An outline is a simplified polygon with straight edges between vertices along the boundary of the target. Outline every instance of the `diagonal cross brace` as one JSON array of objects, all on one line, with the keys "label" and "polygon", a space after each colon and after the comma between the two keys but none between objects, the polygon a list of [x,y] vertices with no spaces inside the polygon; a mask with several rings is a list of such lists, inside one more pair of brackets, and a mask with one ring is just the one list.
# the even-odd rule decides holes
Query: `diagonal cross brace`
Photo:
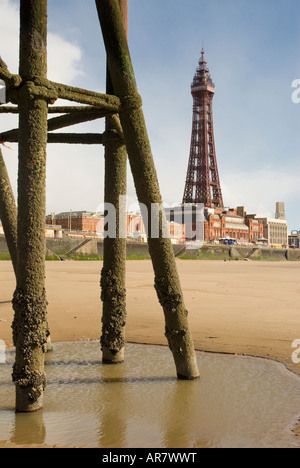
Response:
[{"label": "diagonal cross brace", "polygon": [[[124,29],[118,0],[96,0],[97,8],[106,50],[109,69],[115,94],[120,98],[122,104],[119,114],[133,177],[139,202],[144,204],[151,214],[151,204],[162,205],[162,199],[143,112],[141,106],[141,101],[138,91],[126,36]],[[166,336],[175,361],[178,378],[183,379],[194,379],[199,377],[199,373],[190,329],[183,297],[172,244],[170,238],[153,238],[149,236],[148,241],[149,249],[155,274],[155,285],[159,300],[164,310],[166,326]],[[159,219],[162,229],[166,222],[164,210],[160,210]],[[151,233],[151,218],[149,221]]]}]

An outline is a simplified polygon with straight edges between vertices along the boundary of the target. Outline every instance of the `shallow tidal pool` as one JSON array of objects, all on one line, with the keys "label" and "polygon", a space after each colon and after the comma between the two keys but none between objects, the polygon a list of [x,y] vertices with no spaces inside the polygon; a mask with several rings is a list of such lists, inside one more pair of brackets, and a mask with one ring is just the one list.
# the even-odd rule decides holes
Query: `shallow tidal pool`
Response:
[{"label": "shallow tidal pool", "polygon": [[300,414],[300,378],[287,370],[282,364],[264,359],[196,352],[201,378],[195,381],[177,381],[172,355],[167,347],[127,344],[125,363],[114,366],[102,365],[99,342],[69,342],[54,344],[54,352],[46,355],[46,370],[48,382],[44,395],[44,409],[34,414],[16,414],[14,410],[14,387],[11,381],[11,372],[14,359],[14,350],[6,351],[6,362],[0,365],[0,440],[20,445],[29,444],[40,444],[60,446],[119,448],[139,448],[258,447],[300,447],[300,440],[296,438],[292,431]]}]

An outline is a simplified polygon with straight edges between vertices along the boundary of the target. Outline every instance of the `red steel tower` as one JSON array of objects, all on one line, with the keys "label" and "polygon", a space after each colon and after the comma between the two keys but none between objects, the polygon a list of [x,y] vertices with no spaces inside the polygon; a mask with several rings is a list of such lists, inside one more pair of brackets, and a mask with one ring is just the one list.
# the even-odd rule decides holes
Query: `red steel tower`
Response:
[{"label": "red steel tower", "polygon": [[223,202],[218,170],[215,148],[213,124],[213,113],[212,102],[215,91],[215,87],[208,69],[204,54],[204,50],[202,48],[201,58],[191,87],[191,91],[193,98],[193,116],[192,133],[190,154],[184,194],[183,199],[183,203],[203,203],[205,207],[224,207]]}]

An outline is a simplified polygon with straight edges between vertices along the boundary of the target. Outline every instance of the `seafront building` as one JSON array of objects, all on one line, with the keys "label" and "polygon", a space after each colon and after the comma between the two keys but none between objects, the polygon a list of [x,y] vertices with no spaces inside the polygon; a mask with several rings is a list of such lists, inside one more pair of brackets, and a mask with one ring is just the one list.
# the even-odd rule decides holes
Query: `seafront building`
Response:
[{"label": "seafront building", "polygon": [[289,243],[288,238],[288,228],[285,209],[285,202],[277,202],[276,207],[275,218],[260,218],[260,221],[262,221],[264,230],[264,235],[268,240],[269,244],[275,246],[288,246]]},{"label": "seafront building", "polygon": [[59,239],[63,238],[63,231],[62,226],[58,225],[47,225],[46,223],[45,230],[45,234],[46,238]]},{"label": "seafront building", "polygon": [[286,220],[285,203],[283,202],[277,202],[276,205],[276,211],[275,218],[278,219],[282,220]]},{"label": "seafront building", "polygon": [[288,244],[290,248],[295,248],[299,249],[300,247],[300,230],[293,230],[289,236],[288,237]]},{"label": "seafront building", "polygon": [[223,211],[210,208],[205,210],[205,222],[204,224],[205,242],[214,242],[228,237],[241,244],[255,242],[261,240],[263,237],[263,225],[261,221],[255,218],[255,215],[247,215],[244,209],[242,214],[240,208],[224,210]]},{"label": "seafront building", "polygon": [[[99,213],[87,211],[70,211],[68,212],[62,212],[56,215],[52,213],[46,217],[46,224],[50,233],[51,227],[55,230],[58,226],[63,230],[65,235],[72,236],[79,236],[104,238],[104,236],[106,217],[105,219],[104,213]],[[146,230],[141,213],[137,212],[126,213],[126,236],[128,241],[132,241],[147,242],[147,235]],[[178,223],[172,220],[167,222],[169,235],[173,244],[185,242],[185,228],[184,224]],[[50,235],[47,237],[56,237]]]},{"label": "seafront building", "polygon": [[[239,244],[248,244],[252,243],[261,244],[267,244],[271,246],[280,248],[288,246],[288,229],[287,220],[274,218],[260,217],[254,214],[248,214],[243,206],[235,208],[225,209],[210,207],[204,207],[203,211],[204,237],[204,242],[209,243],[217,243],[221,241],[230,239]],[[170,208],[166,210],[168,216],[171,221],[177,219],[184,218],[184,205]],[[196,231],[195,220],[191,229],[187,224],[185,227],[186,233]]]},{"label": "seafront building", "polygon": [[[247,214],[244,207],[238,207],[235,209],[226,210],[220,213],[220,210],[206,209],[205,234],[205,241],[210,242],[216,239],[228,236],[240,243],[246,242],[249,243],[266,243],[271,246],[280,248],[288,246],[288,225],[285,216],[284,203],[280,203],[280,217],[276,218],[260,217],[253,214]],[[279,213],[276,210],[276,217]],[[276,206],[278,209],[278,202]]]},{"label": "seafront building", "polygon": [[[203,224],[203,242],[213,244],[228,239],[233,239],[237,244],[262,243],[275,247],[281,247],[300,248],[300,231],[293,231],[289,236],[287,221],[274,218],[257,218],[254,214],[248,215],[245,211],[243,206],[235,209],[224,210],[209,208],[204,208],[202,220]],[[63,213],[48,216],[46,220],[45,229],[46,238],[61,238],[65,236],[82,237],[104,237],[104,217],[95,213],[85,211],[81,212]],[[184,212],[181,206],[166,209],[167,223],[171,240],[175,244],[183,243],[190,239],[189,232],[196,232],[197,228],[192,224],[186,224],[184,219],[180,220],[180,216]],[[128,241],[147,242],[146,230],[140,212],[126,214],[126,235]],[[0,235],[5,235],[0,221]]]},{"label": "seafront building", "polygon": [[281,246],[288,247],[288,228],[287,221],[282,219],[270,218],[260,218],[263,224],[263,236],[267,239],[269,244],[275,247],[283,247]]},{"label": "seafront building", "polygon": [[104,227],[103,216],[97,215],[97,213],[85,211],[73,211],[71,210],[67,212],[62,212],[56,215],[53,213],[47,217],[46,222],[47,225],[60,225],[63,230],[73,231],[92,232],[103,231]]}]

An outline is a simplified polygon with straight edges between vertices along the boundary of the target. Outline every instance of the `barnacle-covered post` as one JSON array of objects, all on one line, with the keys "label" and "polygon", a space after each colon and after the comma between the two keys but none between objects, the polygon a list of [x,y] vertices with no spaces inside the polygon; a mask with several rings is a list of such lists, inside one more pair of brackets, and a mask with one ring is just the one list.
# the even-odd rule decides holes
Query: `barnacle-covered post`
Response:
[{"label": "barnacle-covered post", "polygon": [[[116,220],[114,232],[107,231],[104,241],[104,249],[103,268],[101,274],[101,297],[103,304],[101,346],[103,364],[116,364],[122,362],[124,358],[126,311],[126,287],[125,283],[126,267],[126,236],[122,235],[122,228],[126,220],[126,207],[124,201],[127,189],[127,152],[121,133],[121,126],[116,127],[116,119],[107,116],[104,138],[105,152],[105,188],[104,203],[115,208]],[[127,32],[128,20],[128,0],[119,0],[124,26]],[[113,95],[114,91],[109,71],[107,68],[107,94]]]},{"label": "barnacle-covered post", "polygon": [[[0,216],[8,248],[15,274],[17,277],[17,208],[11,184],[1,149],[0,150]],[[53,350],[50,334],[48,331],[47,336],[47,353]]]},{"label": "barnacle-covered post", "polygon": [[[162,206],[162,200],[153,158],[135,78],[123,24],[118,0],[96,0],[97,7],[107,54],[109,68],[115,93],[121,100],[120,119],[122,126],[130,164],[139,202],[145,205],[151,214],[151,204],[158,206]],[[148,239],[149,249],[153,264],[155,275],[155,285],[159,300],[164,310],[166,326],[166,336],[175,361],[178,378],[185,379],[193,379],[199,377],[198,369],[187,315],[171,242],[169,238],[160,237],[155,239],[149,234]],[[162,231],[165,220],[163,210],[159,214]],[[149,228],[151,234],[151,222]]]},{"label": "barnacle-covered post", "polygon": [[42,92],[36,92],[35,81],[46,78],[47,70],[47,0],[20,0],[20,75],[23,81],[16,91],[19,109],[19,164],[18,187],[18,233],[17,256],[17,286],[13,299],[13,305],[15,313],[13,325],[13,336],[16,349],[16,358],[13,373],[13,380],[16,386],[16,411],[21,412],[30,412],[40,409],[43,405],[43,392],[46,381],[44,370],[44,356],[48,332],[46,312],[47,306],[45,286],[45,211],[46,154],[47,136],[47,101]]}]

